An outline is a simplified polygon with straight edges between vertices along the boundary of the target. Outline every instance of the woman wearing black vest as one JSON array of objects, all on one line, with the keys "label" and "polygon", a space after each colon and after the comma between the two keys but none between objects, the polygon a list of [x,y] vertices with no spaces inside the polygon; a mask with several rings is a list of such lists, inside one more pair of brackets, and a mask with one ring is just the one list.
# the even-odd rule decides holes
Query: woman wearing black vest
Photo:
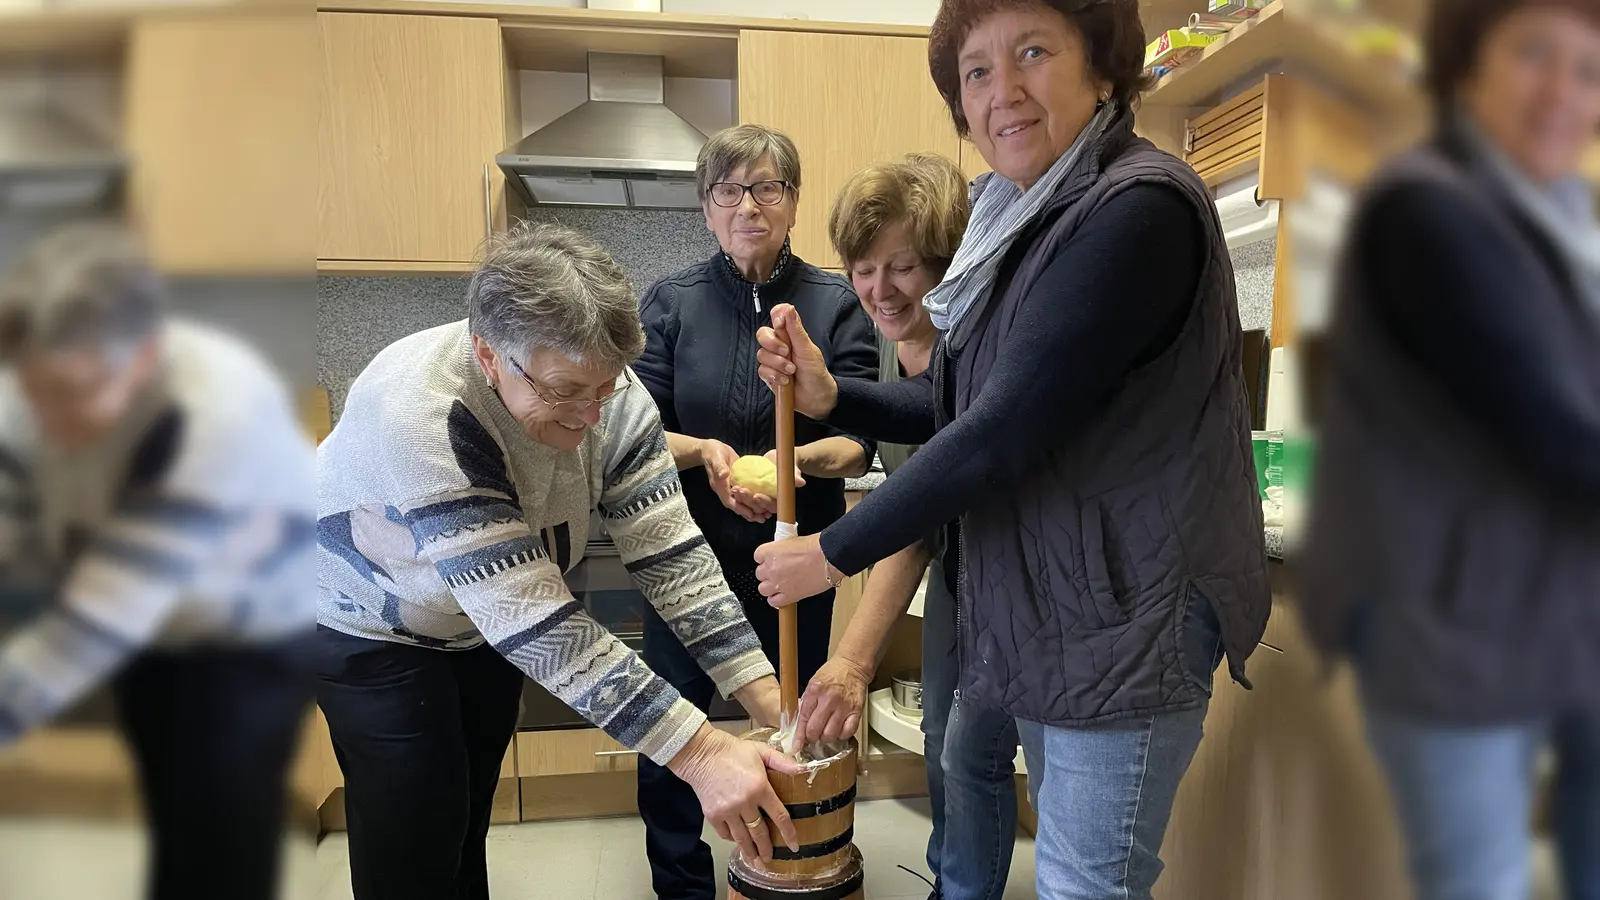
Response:
[{"label": "woman wearing black vest", "polygon": [[[740,455],[772,455],[775,445],[772,395],[756,376],[754,336],[776,306],[795,311],[818,335],[827,367],[842,377],[871,377],[877,370],[877,350],[871,326],[848,282],[791,254],[788,236],[794,224],[801,179],[799,152],[786,134],[758,125],[741,125],[720,132],[705,142],[697,162],[696,178],[708,229],[716,235],[720,250],[709,259],[655,283],[640,302],[647,347],[634,369],[658,405],[691,511],[774,666],[778,661],[778,616],[758,592],[752,552],[774,536],[774,501],[731,484],[729,469]],[[693,789],[667,769],[640,758],[638,797],[655,892],[660,900],[714,900],[718,880],[709,847],[701,840],[704,816]],[[844,478],[865,473],[877,445],[815,421],[796,422],[797,518],[801,534],[819,532],[844,514]],[[709,707],[715,687],[661,618],[646,612],[644,661],[703,711]],[[800,679],[808,680],[826,661],[831,632],[832,592],[799,608]]]},{"label": "woman wearing black vest", "polygon": [[943,333],[926,376],[889,385],[828,375],[802,322],[782,309],[762,336],[762,378],[793,380],[800,410],[840,427],[923,448],[852,512],[818,535],[766,545],[757,551],[762,593],[778,606],[815,593],[912,543],[929,524],[955,520],[960,678],[952,718],[969,706],[997,708],[1031,724],[1030,774],[1041,775],[1036,863],[1039,898],[1148,898],[1161,869],[1159,850],[1178,785],[1200,741],[1215,667],[1225,655],[1237,680],[1263,631],[1270,606],[1241,365],[1242,343],[1231,269],[1211,195],[1189,166],[1132,134],[1133,106],[1143,85],[1143,33],[1136,0],[944,0],[931,30],[930,71],[960,133],[969,137],[995,172],[976,182],[971,224],[949,272],[924,301]]},{"label": "woman wearing black vest", "polygon": [[1370,741],[1391,783],[1419,900],[1522,900],[1532,894],[1529,826],[1538,755],[1548,746],[1558,761],[1552,818],[1569,898],[1600,899],[1600,234],[1592,185],[1576,173],[1600,126],[1600,7],[1588,0],[1435,0],[1427,33],[1428,80],[1438,126],[1432,140],[1393,163],[1357,206],[1327,353],[1316,490],[1302,582],[1307,625],[1324,650],[1350,658],[1360,678]]}]

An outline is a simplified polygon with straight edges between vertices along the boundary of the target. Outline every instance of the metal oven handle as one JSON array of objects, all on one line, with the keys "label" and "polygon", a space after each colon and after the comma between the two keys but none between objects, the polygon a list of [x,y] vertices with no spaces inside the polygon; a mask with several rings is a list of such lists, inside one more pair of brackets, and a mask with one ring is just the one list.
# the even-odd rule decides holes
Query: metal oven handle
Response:
[{"label": "metal oven handle", "polygon": [[638,755],[638,751],[634,750],[621,750],[617,751],[596,751],[594,754],[595,757],[614,757]]}]

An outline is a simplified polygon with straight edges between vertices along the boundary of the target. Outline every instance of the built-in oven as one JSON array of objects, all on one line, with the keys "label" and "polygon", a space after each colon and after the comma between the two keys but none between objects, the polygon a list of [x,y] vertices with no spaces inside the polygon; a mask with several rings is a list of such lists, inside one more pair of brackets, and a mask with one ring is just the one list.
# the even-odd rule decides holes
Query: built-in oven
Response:
[{"label": "built-in oven", "polygon": [[[566,582],[575,599],[604,627],[636,652],[643,653],[644,616],[651,613],[648,599],[639,591],[625,567],[614,543],[604,530],[597,512],[592,518],[585,557],[566,575]],[[531,679],[525,682],[518,722],[518,730],[539,730],[590,727],[590,723]],[[748,714],[734,701],[715,696],[711,704],[710,717],[714,720],[734,720],[747,718]]]}]

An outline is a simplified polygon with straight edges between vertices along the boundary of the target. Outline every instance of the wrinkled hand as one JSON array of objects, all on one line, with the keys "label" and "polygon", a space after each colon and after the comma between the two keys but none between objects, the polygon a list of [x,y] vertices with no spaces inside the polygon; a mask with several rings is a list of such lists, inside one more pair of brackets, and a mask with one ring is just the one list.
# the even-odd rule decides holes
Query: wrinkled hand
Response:
[{"label": "wrinkled hand", "polygon": [[777,728],[781,725],[781,688],[775,676],[769,675],[756,680],[735,692],[734,697],[751,716],[756,725]]},{"label": "wrinkled hand", "polygon": [[798,714],[797,732],[803,746],[818,741],[844,740],[856,734],[860,725],[872,675],[855,661],[836,655],[827,661],[810,680],[803,696]]},{"label": "wrinkled hand", "polygon": [[[775,498],[762,494],[750,492],[743,488],[735,485],[733,489],[736,497],[743,503],[761,512],[768,517],[776,515],[777,509],[777,502]],[[797,462],[795,469],[795,485],[797,489],[805,486],[805,480]],[[774,449],[764,454],[765,458],[772,462],[776,465],[776,457],[777,451]]]},{"label": "wrinkled hand", "polygon": [[820,535],[814,534],[763,544],[754,553],[760,592],[774,608],[780,608],[828,590],[830,576],[836,583],[843,576],[828,564],[820,546]]},{"label": "wrinkled hand", "polygon": [[833,410],[837,401],[837,385],[821,352],[807,334],[796,310],[789,304],[779,304],[772,309],[772,326],[759,328],[756,335],[759,346],[757,353],[759,375],[771,388],[794,381],[796,410],[815,420],[824,420]]},{"label": "wrinkled hand", "polygon": [[779,838],[792,850],[799,849],[795,828],[784,806],[773,791],[766,773],[767,768],[789,774],[799,774],[801,767],[764,742],[741,740],[704,724],[695,737],[669,764],[669,769],[693,787],[706,817],[721,838],[737,843],[746,859],[771,861],[773,840],[770,829],[775,826]]},{"label": "wrinkled hand", "polygon": [[712,439],[701,439],[700,457],[713,490],[725,507],[749,521],[755,523],[763,523],[771,518],[772,512],[765,512],[750,503],[750,498],[755,496],[748,491],[733,484],[731,480],[731,467],[740,456],[725,443]]}]

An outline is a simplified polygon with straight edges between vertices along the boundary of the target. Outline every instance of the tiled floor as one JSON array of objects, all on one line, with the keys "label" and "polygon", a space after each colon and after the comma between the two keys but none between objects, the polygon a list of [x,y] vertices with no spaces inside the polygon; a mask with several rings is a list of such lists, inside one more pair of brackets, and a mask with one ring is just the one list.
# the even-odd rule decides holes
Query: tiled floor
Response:
[{"label": "tiled floor", "polygon": [[[655,900],[643,846],[643,825],[637,818],[496,826],[491,831],[488,849],[491,891],[496,900]],[[925,900],[930,890],[920,879],[898,868],[899,864],[924,872],[925,843],[931,824],[926,799],[911,801],[876,801],[857,804],[856,843],[867,863],[866,895],[874,900]],[[344,834],[330,834],[319,844],[316,856],[316,900],[350,900],[347,849]],[[1032,841],[1022,834],[1017,843],[1006,900],[1034,900]],[[718,872],[724,871],[731,847],[708,830],[706,840],[712,846]],[[719,896],[725,895],[725,885],[719,884]]]},{"label": "tiled floor", "polygon": [[[495,900],[654,900],[642,848],[642,826],[636,818],[495,826],[488,842],[491,883]],[[4,900],[138,900],[144,843],[139,830],[129,826],[32,821],[0,821],[0,897]],[[897,865],[920,869],[928,826],[927,801],[877,801],[858,805],[857,841],[867,861],[867,896],[873,900],[925,900],[927,888]],[[351,896],[345,835],[336,832],[314,847],[302,840],[286,848],[285,900],[348,900]],[[1034,900],[1032,841],[1019,837],[1006,900]],[[1556,900],[1553,853],[1543,841],[1536,851],[1537,900]],[[725,865],[729,847],[713,836],[709,838],[720,867]]]}]

